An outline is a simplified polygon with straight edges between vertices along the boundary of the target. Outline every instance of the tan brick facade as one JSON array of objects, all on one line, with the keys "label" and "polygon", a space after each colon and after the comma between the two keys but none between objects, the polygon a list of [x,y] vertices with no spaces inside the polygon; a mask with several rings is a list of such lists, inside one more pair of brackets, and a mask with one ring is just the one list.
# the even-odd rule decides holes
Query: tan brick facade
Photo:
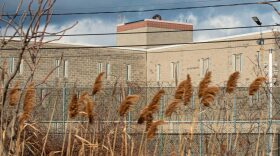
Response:
[{"label": "tan brick facade", "polygon": [[[146,49],[136,48],[88,48],[88,47],[77,49],[55,49],[57,47],[70,47],[75,45],[50,44],[45,47],[53,47],[53,49],[42,49],[40,53],[40,63],[35,72],[33,80],[40,82],[44,79],[55,66],[63,53],[63,59],[58,70],[54,71],[50,76],[47,84],[51,85],[58,84],[74,84],[75,81],[80,86],[91,86],[95,78],[101,71],[108,72],[105,81],[112,84],[116,79],[125,80],[136,82],[142,85],[150,85],[154,86],[161,85],[167,86],[171,84],[175,86],[175,79],[174,72],[178,71],[178,81],[185,79],[187,74],[191,75],[194,85],[198,84],[207,69],[213,72],[213,83],[223,87],[229,75],[236,70],[240,70],[241,74],[239,86],[248,86],[258,74],[257,57],[261,47],[254,41],[224,42],[227,40],[233,40],[256,39],[260,37],[259,33],[252,33],[215,40],[212,40],[213,43],[192,43],[184,45],[178,45],[164,46]],[[116,39],[121,42],[129,42],[126,44],[141,44],[150,43],[154,44],[163,43],[168,43],[172,40],[172,35],[176,36],[179,40],[190,40],[190,34],[184,35],[191,32],[175,32],[170,34],[161,34],[161,38],[154,34],[147,35],[143,34],[135,34],[139,39],[135,40],[124,37]],[[268,53],[269,49],[273,49],[274,69],[279,70],[279,58],[278,49],[273,39],[265,40],[263,55],[260,51],[261,68],[268,64]],[[33,67],[28,53],[26,53],[23,65],[23,74],[18,74],[17,78],[26,80],[30,73],[30,66]],[[2,50],[1,55],[1,62],[7,60],[9,67],[11,58],[15,58],[13,62],[17,62],[17,51],[8,51]],[[156,31],[163,28],[147,27],[135,29],[130,31]],[[272,31],[263,33],[263,38],[273,38],[274,35]],[[67,70],[67,77],[64,76],[65,70]],[[14,48],[17,44],[15,41],[15,45],[9,45]]]},{"label": "tan brick facade", "polygon": [[[192,31],[193,29],[193,25],[188,23],[180,23],[157,20],[147,19],[146,20],[137,22],[124,24],[117,27],[117,32],[122,33],[129,33],[127,34],[117,34],[117,43],[115,43],[119,46],[132,45],[140,45],[137,47],[144,48],[149,48],[158,47],[162,45],[169,44],[176,44],[181,43],[192,42],[193,40],[193,35]],[[159,33],[153,33],[155,32],[161,32]],[[136,34],[131,34],[131,33],[135,33]]]},{"label": "tan brick facade", "polygon": [[[220,86],[224,86],[225,82],[230,74],[235,71],[235,66],[233,63],[235,56],[241,54],[241,71],[240,86],[248,86],[248,84],[252,82],[254,78],[256,78],[258,69],[257,64],[257,51],[260,51],[260,45],[257,45],[256,40],[252,41],[229,42],[217,43],[193,44],[184,45],[168,46],[160,48],[156,48],[148,50],[147,61],[148,72],[147,77],[147,81],[156,81],[157,77],[157,71],[156,66],[160,64],[160,77],[159,84],[175,82],[175,78],[172,75],[172,62],[178,63],[179,72],[178,75],[178,79],[181,80],[185,79],[187,74],[190,74],[193,80],[194,84],[198,84],[204,74],[201,73],[202,68],[201,63],[201,59],[209,59],[209,70],[213,72],[213,82]],[[275,71],[279,69],[278,62],[277,58],[279,58],[277,51],[277,47],[274,40],[265,40],[263,55],[263,57],[259,60],[263,60],[262,68],[266,65],[268,65],[268,57],[269,49],[273,49],[273,55]],[[254,39],[258,39],[260,36],[256,33],[254,34],[231,38],[218,40],[217,41],[233,40]],[[273,33],[264,33],[264,38],[273,38]],[[238,67],[239,61],[236,67]]]}]

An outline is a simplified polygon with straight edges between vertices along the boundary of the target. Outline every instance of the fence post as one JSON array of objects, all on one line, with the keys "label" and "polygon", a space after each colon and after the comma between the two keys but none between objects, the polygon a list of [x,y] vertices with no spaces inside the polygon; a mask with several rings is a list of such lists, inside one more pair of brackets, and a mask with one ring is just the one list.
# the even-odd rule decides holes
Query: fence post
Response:
[{"label": "fence post", "polygon": [[62,121],[63,119],[63,131],[65,131],[65,118],[66,104],[66,97],[67,99],[66,90],[66,85],[63,85],[63,91],[62,89],[63,93],[62,92],[63,99],[62,97],[63,101],[63,105],[62,103],[63,110],[62,114],[63,116]]},{"label": "fence post", "polygon": [[236,107],[237,103],[236,95],[234,95],[234,114],[233,118],[234,122],[234,134],[236,134],[236,115],[237,107],[236,109],[237,105]]},{"label": "fence post", "polygon": [[[131,113],[129,110],[128,115],[128,133],[130,133],[131,129]],[[132,94],[131,93],[131,89],[129,85],[127,86],[128,88],[128,95]]]},{"label": "fence post", "polygon": [[200,112],[199,110],[200,116],[199,114],[200,126],[200,156],[204,155],[203,154],[203,126],[202,119],[202,115],[201,111],[202,113],[202,109],[201,105],[199,106]]},{"label": "fence post", "polygon": [[[163,153],[163,133],[162,135],[163,131],[162,126],[160,128],[160,145],[159,152],[159,156],[162,156],[163,155],[162,151]],[[160,117],[161,121],[163,118],[163,109],[164,105],[163,107],[165,100],[165,95],[163,95],[160,100]]]},{"label": "fence post", "polygon": [[272,144],[272,127],[271,129],[272,125],[272,93],[273,81],[272,83],[273,79],[273,66],[272,49],[269,49],[269,61],[268,61],[269,63],[268,67],[269,87],[269,98],[268,103],[269,101],[268,106],[268,116],[269,136],[267,153],[268,155],[272,155],[272,148],[271,150]]}]

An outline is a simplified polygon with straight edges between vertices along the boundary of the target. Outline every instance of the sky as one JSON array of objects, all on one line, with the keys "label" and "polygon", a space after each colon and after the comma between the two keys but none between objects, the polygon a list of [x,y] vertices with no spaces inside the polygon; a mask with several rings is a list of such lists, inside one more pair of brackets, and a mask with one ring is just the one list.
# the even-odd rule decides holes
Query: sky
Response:
[{"label": "sky", "polygon": [[[248,6],[241,6],[229,7],[196,9],[165,11],[142,12],[132,13],[105,14],[87,15],[59,16],[53,16],[47,32],[55,32],[66,28],[77,22],[79,23],[65,34],[86,33],[107,33],[116,32],[116,25],[122,23],[150,18],[156,14],[160,14],[163,20],[192,23],[195,29],[229,27],[250,26],[254,26],[256,25],[251,18],[253,16],[258,16],[264,25],[280,23],[280,16],[277,15],[269,5],[252,5]],[[54,13],[90,12],[132,10],[141,10],[163,8],[187,7],[238,3],[251,2],[256,2],[261,0],[184,0],[101,0],[57,0],[54,7]],[[65,43],[85,44],[96,45],[115,45],[116,40],[114,35],[109,36],[90,36],[68,37],[63,38],[58,42]],[[194,32],[194,41],[200,41],[240,34],[252,32],[259,32],[259,27],[254,29],[223,30],[217,31],[210,31]],[[19,0],[0,0],[0,5],[5,7],[0,8],[1,12],[9,13],[13,13],[15,10]],[[27,3],[31,0],[23,0],[24,4],[21,10],[25,10]],[[279,9],[280,5],[275,3]]]}]

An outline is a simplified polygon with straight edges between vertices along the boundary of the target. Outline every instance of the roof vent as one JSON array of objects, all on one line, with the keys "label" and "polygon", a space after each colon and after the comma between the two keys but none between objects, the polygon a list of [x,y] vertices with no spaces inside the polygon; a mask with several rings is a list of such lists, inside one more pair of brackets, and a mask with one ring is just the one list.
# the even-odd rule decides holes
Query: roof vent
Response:
[{"label": "roof vent", "polygon": [[162,20],[161,16],[158,14],[155,15],[151,18],[157,20]]}]

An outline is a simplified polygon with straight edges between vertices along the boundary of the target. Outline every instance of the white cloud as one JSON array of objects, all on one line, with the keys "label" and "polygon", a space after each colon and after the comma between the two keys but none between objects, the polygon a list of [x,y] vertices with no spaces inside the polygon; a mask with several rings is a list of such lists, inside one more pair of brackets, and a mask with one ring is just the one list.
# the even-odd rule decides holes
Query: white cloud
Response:
[{"label": "white cloud", "polygon": [[[251,18],[251,17],[255,16],[259,17],[263,24],[264,25],[268,25],[277,23],[278,20],[279,22],[279,16],[274,14],[271,14],[271,12],[263,13],[258,12],[254,11],[247,11],[249,12],[239,11],[241,12],[236,12],[232,14],[226,15],[227,14],[215,16],[210,14],[208,17],[204,17],[203,21],[197,21],[198,25],[195,26],[195,28],[213,28],[230,27],[251,26],[252,26],[256,25]],[[249,29],[235,29],[225,30],[211,31],[207,31],[195,32],[194,35],[194,39],[195,41],[199,41],[216,38],[220,37],[224,37],[234,35],[246,33],[259,31],[259,28],[251,28]],[[270,29],[272,28],[263,28],[263,30]]]},{"label": "white cloud", "polygon": [[[115,32],[116,30],[116,24],[112,22],[105,22],[104,20],[98,19],[88,18],[84,18],[86,19],[81,19],[75,27],[67,31],[66,34],[79,34],[100,33],[104,33]],[[114,45],[115,43],[115,36],[113,35],[108,35],[102,36],[98,35],[94,36],[78,36],[64,37],[58,42],[63,43],[71,43],[82,44],[103,45]],[[65,29],[69,27],[74,23],[76,22],[69,22],[60,26],[56,25],[49,25],[48,28],[48,32],[54,32]]]},{"label": "white cloud", "polygon": [[184,14],[180,13],[175,19],[175,21],[179,22],[183,22],[192,23],[193,25],[197,25],[197,21],[198,21],[197,17],[194,15],[192,14],[194,13]]},{"label": "white cloud", "polygon": [[[201,29],[208,28],[214,28],[233,27],[237,27],[247,25],[235,16],[231,15],[218,15],[220,16],[210,17],[209,17],[205,20],[200,22],[198,26],[197,24],[197,28],[203,28]],[[222,37],[235,34],[241,33],[242,30],[238,29],[234,29],[230,30],[221,30],[213,31],[215,30],[207,31],[196,32],[194,36],[194,40],[198,41],[203,40],[205,40],[213,38]]]}]

